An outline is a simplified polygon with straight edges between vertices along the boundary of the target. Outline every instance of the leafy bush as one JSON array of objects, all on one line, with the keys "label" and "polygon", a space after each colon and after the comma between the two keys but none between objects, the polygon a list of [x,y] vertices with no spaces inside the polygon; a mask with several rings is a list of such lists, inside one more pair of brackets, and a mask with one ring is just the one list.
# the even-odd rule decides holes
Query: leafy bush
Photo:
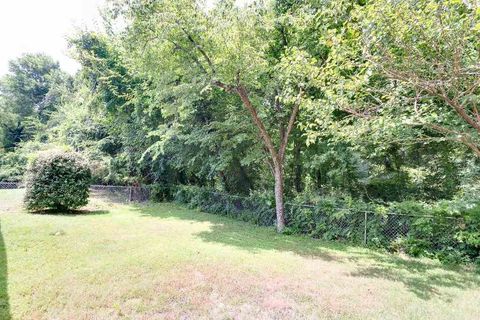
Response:
[{"label": "leafy bush", "polygon": [[[391,252],[400,252],[414,256],[425,256],[435,258],[450,263],[474,262],[480,260],[480,203],[476,201],[442,201],[430,204],[414,201],[396,202],[382,205],[364,202],[347,197],[319,197],[306,202],[305,195],[300,195],[297,200],[290,200],[286,205],[286,213],[287,227],[285,232],[291,234],[306,234],[316,238],[346,242],[361,245],[367,240],[367,245],[371,247],[382,248]],[[275,217],[272,199],[262,194],[243,197],[220,193],[216,190],[191,186],[180,186],[175,189],[174,199],[178,202],[185,203],[192,208],[198,208],[207,212],[228,216],[261,225],[274,225]]]},{"label": "leafy bush", "polygon": [[27,171],[25,204],[28,210],[32,211],[46,209],[62,210],[75,209],[87,204],[89,195],[89,186],[91,179],[91,171],[81,156],[76,153],[67,153],[55,151],[41,154],[30,163]]},{"label": "leafy bush", "polygon": [[150,200],[158,202],[166,201],[170,201],[174,200],[174,197],[176,189],[175,187],[168,186],[161,184],[152,184],[147,187],[149,192],[149,196]]},{"label": "leafy bush", "polygon": [[272,201],[261,194],[257,194],[246,197],[231,195],[219,192],[214,189],[204,188],[193,186],[178,186],[174,198],[176,202],[187,204],[191,208],[198,208],[203,211],[235,218],[243,221],[247,221],[259,225],[269,226],[274,224],[275,220],[275,213],[272,207]]},{"label": "leafy bush", "polygon": [[0,150],[0,181],[17,182],[22,180],[22,175],[26,166],[27,160],[24,156],[18,153],[11,152],[7,152],[3,153]]}]

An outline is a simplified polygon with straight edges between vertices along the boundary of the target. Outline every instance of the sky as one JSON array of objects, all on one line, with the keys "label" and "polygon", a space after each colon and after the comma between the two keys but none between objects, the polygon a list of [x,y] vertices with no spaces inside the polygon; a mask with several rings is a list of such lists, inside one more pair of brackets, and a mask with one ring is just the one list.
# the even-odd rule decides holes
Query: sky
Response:
[{"label": "sky", "polygon": [[98,7],[103,4],[105,0],[0,0],[0,76],[8,72],[8,61],[17,57],[24,53],[31,53],[42,52],[51,56],[60,63],[62,69],[73,74],[80,67],[74,60],[68,57],[68,49],[66,37],[74,32],[76,27],[91,29],[101,25]]},{"label": "sky", "polygon": [[[8,62],[20,56],[24,53],[45,53],[51,56],[60,63],[61,68],[72,75],[81,67],[76,61],[70,58],[68,53],[67,36],[73,34],[77,28],[99,29],[101,25],[99,9],[107,0],[0,0],[0,77],[8,72]],[[237,4],[243,5],[253,0],[237,0]],[[207,7],[214,4],[215,0],[206,0]]]}]

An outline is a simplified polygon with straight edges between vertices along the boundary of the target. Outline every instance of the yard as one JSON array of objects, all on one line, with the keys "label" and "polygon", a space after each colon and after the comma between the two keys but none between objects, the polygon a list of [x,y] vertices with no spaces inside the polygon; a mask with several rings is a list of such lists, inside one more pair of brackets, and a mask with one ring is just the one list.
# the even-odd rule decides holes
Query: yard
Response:
[{"label": "yard", "polygon": [[0,190],[0,319],[179,319],[207,318],[220,319],[289,319],[294,318],[325,319],[477,319],[480,312],[480,276],[471,271],[458,268],[447,268],[434,261],[424,259],[420,260],[385,254],[362,248],[324,242],[304,237],[278,235],[274,230],[188,209],[172,204],[127,205],[94,198],[87,207],[76,215],[26,214],[21,207],[22,190]]}]

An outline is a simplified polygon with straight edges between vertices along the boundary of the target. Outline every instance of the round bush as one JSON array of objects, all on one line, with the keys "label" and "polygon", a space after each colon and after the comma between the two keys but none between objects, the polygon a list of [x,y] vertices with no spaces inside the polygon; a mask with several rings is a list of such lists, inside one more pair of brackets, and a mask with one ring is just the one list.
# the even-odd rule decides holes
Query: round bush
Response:
[{"label": "round bush", "polygon": [[89,195],[89,186],[91,179],[91,171],[82,157],[76,153],[55,152],[40,154],[36,159],[32,161],[27,170],[25,204],[27,209],[32,211],[48,209],[61,210],[69,210],[78,208],[87,204]]}]

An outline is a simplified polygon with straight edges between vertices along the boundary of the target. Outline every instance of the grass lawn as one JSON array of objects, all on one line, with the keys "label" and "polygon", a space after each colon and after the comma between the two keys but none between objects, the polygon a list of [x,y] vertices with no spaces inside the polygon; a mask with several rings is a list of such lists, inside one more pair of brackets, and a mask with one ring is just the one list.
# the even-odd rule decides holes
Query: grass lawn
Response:
[{"label": "grass lawn", "polygon": [[277,235],[272,228],[258,227],[226,218],[191,210],[172,204],[130,205],[112,204],[95,197],[82,214],[70,216],[65,215],[27,214],[21,208],[21,190],[0,190],[0,319],[130,319],[289,319],[294,318],[325,319],[480,319],[480,275],[465,270],[445,268],[436,262],[388,255],[362,248],[322,242],[304,237]]}]

